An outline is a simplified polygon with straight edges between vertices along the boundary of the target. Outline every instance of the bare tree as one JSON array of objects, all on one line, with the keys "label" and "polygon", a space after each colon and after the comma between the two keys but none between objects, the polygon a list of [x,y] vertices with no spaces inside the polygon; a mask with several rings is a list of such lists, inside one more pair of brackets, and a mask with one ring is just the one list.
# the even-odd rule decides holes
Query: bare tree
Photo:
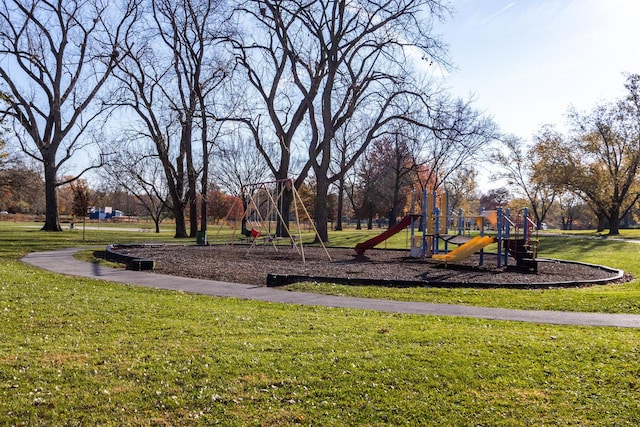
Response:
[{"label": "bare tree", "polygon": [[108,179],[134,196],[137,201],[143,206],[154,222],[156,234],[160,232],[160,225],[162,221],[171,211],[171,199],[161,163],[157,155],[149,154],[150,149],[145,149],[142,144],[134,144],[130,149],[122,142],[120,155],[110,157],[105,166]]},{"label": "bare tree", "polygon": [[[216,45],[225,29],[221,19],[222,3],[199,0],[182,0],[177,2],[165,0],[148,0],[150,12],[145,14],[136,27],[139,31],[127,41],[130,53],[124,61],[120,63],[116,74],[122,85],[113,105],[130,108],[140,121],[131,126],[135,128],[142,124],[140,135],[152,141],[164,171],[171,200],[172,211],[176,222],[175,237],[187,237],[185,209],[188,204],[190,210],[190,236],[194,236],[198,228],[197,207],[198,177],[201,177],[200,187],[203,194],[207,194],[209,159],[212,146],[209,133],[211,129],[210,116],[206,109],[213,100],[214,91],[225,77],[227,72],[225,63],[221,62]],[[206,232],[206,197],[202,197],[202,229]],[[200,142],[200,162],[196,158]]]},{"label": "bare tree", "polygon": [[[168,98],[178,117],[181,129],[180,142],[186,155],[187,178],[189,190],[188,197],[190,212],[190,236],[194,237],[198,228],[197,189],[197,177],[201,174],[202,214],[201,231],[206,231],[206,206],[210,147],[208,117],[206,110],[210,95],[226,76],[228,72],[227,65],[221,60],[220,51],[214,48],[226,36],[224,1],[192,0],[151,0],[153,16],[160,39],[166,48],[172,63],[174,96]],[[197,172],[193,143],[199,139],[201,146],[201,173]],[[199,127],[200,135],[196,137],[193,132]]]},{"label": "bare tree", "polygon": [[368,228],[372,229],[372,219],[375,214],[377,201],[376,198],[377,188],[376,176],[377,174],[375,162],[371,161],[370,157],[370,152],[365,152],[356,162],[353,168],[349,169],[345,175],[345,193],[350,203],[356,219],[356,229],[361,229],[363,219],[368,219]]},{"label": "bare tree", "polygon": [[170,69],[158,59],[150,45],[151,41],[144,41],[138,37],[136,48],[120,66],[116,75],[122,85],[114,97],[117,107],[124,107],[124,111],[130,110],[139,121],[133,120],[130,140],[139,140],[144,147],[144,140],[151,141],[161,164],[171,201],[170,205],[175,222],[175,238],[187,237],[185,217],[185,207],[187,203],[187,188],[185,168],[186,152],[180,142],[180,134],[176,130],[179,126],[167,100],[169,94],[165,89],[166,79]]},{"label": "bare tree", "polygon": [[520,195],[526,198],[531,208],[536,224],[540,228],[560,192],[560,187],[547,177],[547,170],[541,166],[545,164],[544,158],[548,156],[554,156],[553,150],[559,146],[559,135],[550,128],[543,128],[536,138],[536,142],[532,147],[527,147],[522,139],[510,135],[504,139],[504,143],[500,150],[496,150],[492,156],[492,160],[503,169],[493,174],[493,179],[504,179],[509,187],[513,189]]},{"label": "bare tree", "polygon": [[[348,170],[347,166],[352,157],[354,148],[358,148],[358,142],[363,136],[362,132],[352,131],[352,122],[355,126],[355,121],[350,121],[337,131],[335,137],[335,150],[333,151],[334,159],[331,166],[333,175],[342,170]],[[347,177],[348,171],[339,175],[339,177],[334,184],[337,188],[338,192],[337,197],[337,217],[335,230],[340,232],[343,228],[342,220],[344,208],[344,200],[346,195],[353,206],[356,200],[353,198],[354,190],[353,180]],[[349,192],[346,190],[349,185]]]},{"label": "bare tree", "polygon": [[[332,175],[329,171],[335,133],[357,114],[369,116],[368,130],[347,167],[351,166],[373,140],[382,136],[387,125],[397,120],[411,120],[413,109],[419,106],[427,107],[425,93],[415,85],[406,63],[406,49],[416,48],[423,54],[438,62],[444,62],[443,55],[444,50],[438,39],[431,35],[432,20],[442,19],[448,11],[442,2],[428,1],[403,1],[391,3],[373,1],[361,2],[318,2],[322,6],[318,11],[302,14],[302,21],[316,44],[317,49],[326,60],[324,68],[327,77],[323,79],[320,95],[309,111],[312,133],[308,151],[317,182],[316,221],[321,240],[328,240],[326,221],[327,217],[326,202],[329,185],[340,177],[344,170]],[[297,87],[304,89],[305,82],[297,79]]]},{"label": "bare tree", "polygon": [[425,112],[429,116],[418,120],[423,123],[428,123],[428,131],[418,128],[415,135],[420,155],[416,159],[416,166],[421,171],[417,176],[417,184],[421,190],[435,191],[452,178],[462,168],[469,167],[472,162],[485,159],[485,149],[490,143],[499,137],[498,129],[494,122],[473,108],[471,100],[466,101],[443,94],[437,97],[432,103],[432,108]]},{"label": "bare tree", "polygon": [[137,17],[137,0],[124,0],[115,4],[94,0],[85,1],[9,0],[0,5],[0,53],[5,59],[0,66],[0,78],[6,84],[10,96],[2,97],[1,116],[12,118],[16,129],[16,138],[25,153],[43,164],[44,171],[46,208],[43,231],[61,231],[58,213],[57,187],[77,178],[97,164],[89,165],[69,179],[60,180],[58,175],[61,167],[92,142],[88,132],[102,112],[100,108],[92,108],[93,102],[124,55],[122,41],[131,29],[131,24]]},{"label": "bare tree", "polygon": [[[257,150],[253,149],[251,140],[244,139],[237,129],[219,138],[213,153],[215,159],[213,171],[218,185],[232,195],[241,199],[243,210],[247,208],[248,200],[247,190],[253,187],[251,185],[269,180],[270,174],[262,156]],[[246,232],[246,218],[242,218],[242,231]]]},{"label": "bare tree", "polygon": [[[245,100],[244,108],[234,108],[233,116],[226,119],[240,122],[247,128],[255,146],[275,180],[282,183],[295,173],[294,186],[299,189],[306,179],[311,166],[305,157],[306,149],[300,141],[306,131],[302,125],[325,75],[324,64],[327,58],[321,58],[312,48],[308,35],[299,19],[299,15],[305,7],[312,7],[313,3],[276,0],[251,0],[237,4],[236,13],[245,24],[245,30],[231,40],[239,70],[238,76],[243,75],[247,85],[240,85],[244,92],[237,95]],[[282,207],[284,222],[288,220],[288,213],[293,194],[284,185]],[[292,81],[296,73],[308,83],[303,92],[297,90]],[[278,224],[277,235],[284,235],[289,227]],[[301,168],[294,168],[296,154],[302,157]],[[304,56],[305,62],[301,64],[296,55]],[[316,62],[311,68],[305,65]]]},{"label": "bare tree", "polygon": [[[329,186],[342,177],[343,170],[329,176],[334,136],[357,113],[367,117],[369,131],[345,167],[350,168],[372,140],[380,136],[379,131],[390,121],[407,117],[407,106],[424,103],[423,93],[407,84],[410,80],[404,67],[408,50],[416,49],[433,61],[443,63],[442,46],[430,31],[432,20],[442,18],[448,11],[443,2],[431,0],[388,2],[320,1],[310,2],[276,0],[248,2],[242,9],[262,27],[267,28],[272,36],[261,43],[243,43],[240,58],[256,88],[262,93],[276,137],[273,142],[280,145],[280,163],[271,168],[280,175],[289,173],[291,150],[295,138],[305,137],[306,156],[297,179],[298,184],[313,169],[317,184],[316,221],[321,240],[327,240],[327,198]],[[255,65],[254,58],[267,59],[271,65],[267,80]],[[301,122],[309,122],[310,134],[297,135]],[[287,87],[284,96],[276,91],[277,87]],[[406,102],[407,97],[415,98],[414,102]]]},{"label": "bare tree", "polygon": [[562,230],[572,230],[574,222],[579,216],[583,203],[582,199],[574,193],[569,191],[564,191],[558,195],[558,202],[560,213],[559,212]]}]

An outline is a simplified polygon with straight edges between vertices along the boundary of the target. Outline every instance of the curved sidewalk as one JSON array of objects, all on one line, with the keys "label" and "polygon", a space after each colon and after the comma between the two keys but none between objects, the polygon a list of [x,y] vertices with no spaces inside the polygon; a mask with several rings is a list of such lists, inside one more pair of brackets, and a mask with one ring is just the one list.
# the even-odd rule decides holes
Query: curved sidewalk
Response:
[{"label": "curved sidewalk", "polygon": [[334,296],[297,292],[287,292],[267,287],[179,277],[147,272],[137,272],[121,269],[115,269],[84,262],[73,258],[74,253],[85,248],[73,248],[46,252],[29,253],[21,261],[43,269],[63,274],[99,279],[132,285],[202,294],[220,297],[231,297],[244,299],[305,305],[373,310],[389,312],[443,316],[456,316],[500,320],[567,325],[602,326],[640,328],[640,315],[546,311],[534,311],[413,302],[402,302],[396,301]]}]

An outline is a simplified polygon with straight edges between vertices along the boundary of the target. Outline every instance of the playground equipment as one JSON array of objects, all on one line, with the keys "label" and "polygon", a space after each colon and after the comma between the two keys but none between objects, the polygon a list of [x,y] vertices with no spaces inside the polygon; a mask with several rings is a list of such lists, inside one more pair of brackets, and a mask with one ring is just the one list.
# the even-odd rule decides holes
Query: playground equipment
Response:
[{"label": "playground equipment", "polygon": [[394,235],[403,230],[412,224],[415,218],[420,218],[420,215],[407,215],[397,224],[379,235],[372,238],[364,242],[359,243],[355,246],[355,250],[358,255],[362,255],[367,249],[370,249]]},{"label": "playground equipment", "polygon": [[[511,255],[516,261],[516,267],[520,269],[537,272],[537,256],[539,240],[537,235],[538,229],[536,225],[529,216],[527,207],[518,212],[515,224],[510,221],[509,209],[506,210],[505,215],[500,217],[504,220],[500,227],[507,232],[507,236],[503,240],[507,245],[506,250],[503,250],[504,264],[507,265],[507,254]],[[511,227],[515,228],[515,234],[512,239],[508,234]],[[501,208],[498,209],[499,213],[501,213]],[[519,233],[522,229],[522,235]]]},{"label": "playground equipment", "polygon": [[444,254],[436,254],[432,255],[433,260],[442,261],[446,263],[451,262],[460,261],[477,252],[487,246],[496,242],[496,238],[491,236],[476,236],[452,251]]},{"label": "playground equipment", "polygon": [[[246,198],[246,205],[244,210],[242,224],[247,228],[242,230],[249,239],[248,253],[261,241],[265,244],[270,244],[276,252],[280,243],[288,241],[290,247],[296,250],[300,255],[303,262],[305,262],[305,258],[302,235],[301,219],[306,220],[315,233],[316,241],[320,243],[328,259],[332,260],[320,237],[312,219],[302,201],[291,179],[257,183],[244,186],[242,191]],[[289,193],[289,200],[285,202],[285,193]],[[235,226],[232,235],[232,243],[235,239]]]},{"label": "playground equipment", "polygon": [[[284,243],[291,248],[295,249],[300,255],[302,262],[306,262],[302,238],[302,221],[306,220],[309,227],[315,232],[316,240],[323,248],[327,257],[331,262],[331,257],[320,237],[313,221],[291,179],[286,179],[245,185],[242,189],[244,201],[237,197],[219,228],[218,235],[225,223],[231,225],[232,231],[229,244],[233,245],[237,240],[238,222],[241,226],[242,240],[248,239],[249,246],[246,253],[248,253],[260,243],[272,246],[275,251]],[[285,193],[288,193],[289,200],[285,203]],[[241,215],[233,214],[239,211],[243,212]]]},{"label": "playground equipment", "polygon": [[[479,264],[484,265],[484,248],[497,242],[497,267],[507,266],[509,256],[516,260],[516,268],[528,271],[537,271],[537,257],[538,239],[533,237],[533,232],[538,232],[535,224],[530,218],[526,208],[519,211],[515,220],[511,219],[510,210],[500,207],[495,210],[483,211],[478,215],[466,218],[460,209],[455,215],[448,209],[448,194],[427,193],[425,190],[422,201],[422,212],[408,214],[396,225],[377,236],[356,245],[354,250],[360,255],[406,228],[410,226],[411,240],[410,256],[418,258],[430,258],[437,262],[448,263],[461,261],[475,253],[479,253]],[[473,224],[480,234],[472,238],[466,233]],[[492,236],[486,235],[487,222],[491,226]],[[459,245],[456,249],[449,251],[449,244]],[[450,225],[453,229],[455,234],[449,234]]]}]

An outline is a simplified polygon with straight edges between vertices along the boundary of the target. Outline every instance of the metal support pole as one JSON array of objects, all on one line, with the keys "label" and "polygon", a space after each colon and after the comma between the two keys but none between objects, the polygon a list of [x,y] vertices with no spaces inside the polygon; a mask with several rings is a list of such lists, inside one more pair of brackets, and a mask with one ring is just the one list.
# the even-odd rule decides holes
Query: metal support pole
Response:
[{"label": "metal support pole", "polygon": [[[484,237],[484,222],[485,224],[484,218],[486,217],[482,216],[481,217],[480,236]],[[481,266],[483,265],[484,257],[484,249],[480,249],[479,260],[479,265]],[[484,210],[486,209],[482,208],[482,212],[486,211]]]},{"label": "metal support pole", "polygon": [[433,253],[438,255],[439,251],[439,243],[438,239],[439,237],[440,217],[440,211],[438,207],[434,208],[435,223],[434,238],[434,248]]},{"label": "metal support pole", "polygon": [[423,192],[422,221],[422,258],[426,258],[427,248],[427,241],[426,237],[427,229],[427,192],[425,189]]},{"label": "metal support pole", "polygon": [[529,216],[528,208],[524,208],[523,214],[524,220],[523,218],[524,223],[523,228],[523,232],[524,242],[526,243],[529,239],[530,230],[529,229],[529,225],[528,214]]},{"label": "metal support pole", "polygon": [[505,219],[508,221],[505,221],[505,234],[504,238],[507,245],[506,251],[505,249],[504,251],[504,265],[508,267],[508,247],[510,236],[510,210],[508,207],[506,210]]},{"label": "metal support pole", "polygon": [[503,209],[501,206],[497,208],[497,268],[502,268],[502,261],[503,239]]}]

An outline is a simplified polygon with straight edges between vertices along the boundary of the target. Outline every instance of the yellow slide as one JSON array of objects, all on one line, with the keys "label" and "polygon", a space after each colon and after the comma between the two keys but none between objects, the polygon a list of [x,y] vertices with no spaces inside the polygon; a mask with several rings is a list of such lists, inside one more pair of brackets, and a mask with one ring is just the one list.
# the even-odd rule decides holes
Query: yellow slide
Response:
[{"label": "yellow slide", "polygon": [[462,260],[470,256],[481,249],[495,242],[497,238],[488,236],[476,236],[456,249],[446,254],[433,254],[432,259],[442,262],[453,262]]}]

